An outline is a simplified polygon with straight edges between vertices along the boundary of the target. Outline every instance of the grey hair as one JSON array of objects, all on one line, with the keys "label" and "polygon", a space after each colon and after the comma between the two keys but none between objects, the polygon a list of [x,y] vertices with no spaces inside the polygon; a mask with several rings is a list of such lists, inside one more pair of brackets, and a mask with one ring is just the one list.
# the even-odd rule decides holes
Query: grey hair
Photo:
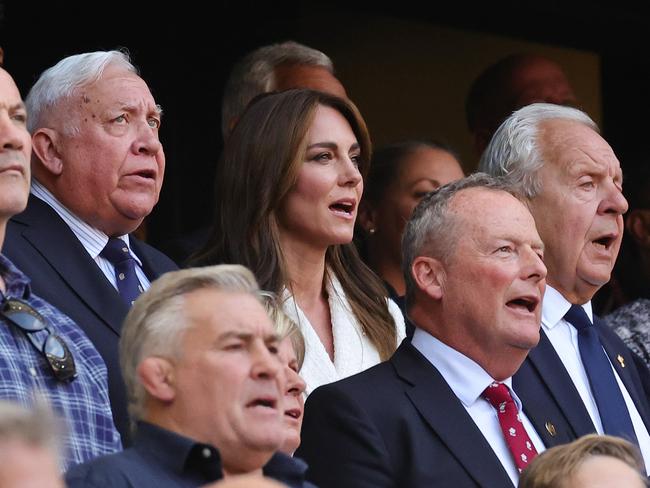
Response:
[{"label": "grey hair", "polygon": [[483,188],[496,191],[504,191],[521,200],[521,194],[506,180],[483,173],[476,173],[443,186],[427,194],[415,208],[405,228],[402,240],[402,265],[406,286],[406,304],[408,308],[413,302],[417,286],[411,271],[414,260],[419,256],[427,255],[443,261],[448,261],[458,237],[457,221],[452,212],[448,211],[450,201],[461,191],[472,188]]},{"label": "grey hair", "polygon": [[235,64],[227,81],[222,102],[222,132],[225,140],[228,134],[231,121],[239,118],[252,99],[260,94],[274,91],[276,82],[275,75],[275,68],[281,65],[304,65],[322,67],[334,75],[334,69],[332,61],[327,55],[320,51],[298,43],[293,40],[260,47],[245,56]]},{"label": "grey hair", "polygon": [[60,438],[62,434],[62,425],[60,421],[55,415],[44,396],[36,396],[30,408],[12,401],[0,400],[0,445],[5,441],[17,440],[28,444],[45,448],[51,450],[54,455],[58,455],[58,450],[60,446]]},{"label": "grey hair", "polygon": [[[44,71],[29,92],[25,100],[26,108],[28,115],[28,129],[31,134],[43,125],[46,113],[59,103],[71,97],[78,88],[98,82],[107,66],[116,65],[135,74],[139,74],[138,70],[131,62],[127,51],[111,50],[113,51],[98,51],[74,55],[64,58],[55,65]],[[78,127],[69,124],[63,129],[71,133],[77,133]]]},{"label": "grey hair", "polygon": [[525,198],[532,199],[541,191],[541,185],[537,176],[538,171],[545,163],[542,156],[538,139],[540,123],[547,120],[558,119],[574,121],[582,124],[599,133],[598,125],[584,112],[575,108],[545,103],[536,103],[524,107],[512,113],[498,128],[484,152],[480,160],[478,170],[496,176],[507,177]]},{"label": "grey hair", "polygon": [[138,378],[137,368],[145,358],[156,355],[171,357],[178,357],[182,336],[189,326],[185,309],[185,298],[187,294],[200,289],[211,289],[232,293],[248,293],[260,300],[258,284],[252,272],[246,267],[239,265],[216,265],[205,267],[185,269],[166,273],[153,282],[150,288],[137,299],[127,315],[122,330],[119,346],[120,364],[127,391],[129,412],[132,423],[143,418],[146,393]]},{"label": "grey hair", "polygon": [[274,329],[281,341],[289,337],[297,360],[299,371],[304,361],[306,347],[304,337],[301,330],[294,320],[289,317],[284,311],[275,293],[264,291],[262,294],[262,301],[270,318],[273,323]]}]

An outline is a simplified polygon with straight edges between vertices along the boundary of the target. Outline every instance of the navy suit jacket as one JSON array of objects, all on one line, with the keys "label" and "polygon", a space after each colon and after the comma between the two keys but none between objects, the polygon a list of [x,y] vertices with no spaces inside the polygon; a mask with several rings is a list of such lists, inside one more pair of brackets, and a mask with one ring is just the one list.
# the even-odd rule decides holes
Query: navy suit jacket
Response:
[{"label": "navy suit jacket", "polygon": [[[321,488],[338,487],[409,487],[413,488],[439,486],[500,488],[513,486],[508,475],[486,440],[459,400],[437,370],[407,339],[401,345],[391,359],[355,376],[318,388],[308,397],[302,431],[302,443],[296,454],[309,463],[308,478]],[[547,447],[571,441],[575,437],[559,411],[543,397],[537,405],[524,405],[525,412]]]},{"label": "navy suit jacket", "polygon": [[[596,431],[586,408],[567,371],[542,328],[539,344],[529,352],[529,355],[513,378],[513,387],[524,404],[533,404],[541,398],[550,398],[561,411],[572,430],[573,435],[578,437]],[[631,397],[646,427],[650,432],[650,406],[648,401],[650,374],[640,358],[630,351],[620,338],[600,319],[594,315],[594,323],[605,351]]]},{"label": "navy suit jacket", "polygon": [[[51,207],[31,194],[26,210],[22,213],[13,217],[8,224],[2,252],[22,271],[30,278],[33,291],[74,320],[85,332],[102,356],[107,366],[109,378],[109,392],[114,420],[125,444],[129,445],[129,424],[126,406],[126,393],[119,367],[118,346],[121,326],[128,310],[118,293],[86,251],[81,243],[67,225]],[[178,268],[171,260],[158,251],[130,236],[131,250],[140,258],[145,273],[149,280],[153,280],[163,273]]]}]

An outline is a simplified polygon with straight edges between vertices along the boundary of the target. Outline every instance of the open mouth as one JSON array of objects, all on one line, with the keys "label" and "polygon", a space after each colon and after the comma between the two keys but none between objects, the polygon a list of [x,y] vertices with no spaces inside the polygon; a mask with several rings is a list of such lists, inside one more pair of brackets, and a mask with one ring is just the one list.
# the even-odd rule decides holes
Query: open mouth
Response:
[{"label": "open mouth", "polygon": [[592,241],[593,245],[598,249],[605,250],[609,250],[612,246],[616,240],[616,235],[606,235]]},{"label": "open mouth", "polygon": [[506,305],[511,308],[531,313],[535,311],[538,305],[540,300],[536,297],[532,296],[521,296],[507,302]]},{"label": "open mouth", "polygon": [[335,213],[340,214],[347,216],[351,216],[355,209],[356,204],[354,201],[342,200],[336,202],[329,206],[329,209]]}]

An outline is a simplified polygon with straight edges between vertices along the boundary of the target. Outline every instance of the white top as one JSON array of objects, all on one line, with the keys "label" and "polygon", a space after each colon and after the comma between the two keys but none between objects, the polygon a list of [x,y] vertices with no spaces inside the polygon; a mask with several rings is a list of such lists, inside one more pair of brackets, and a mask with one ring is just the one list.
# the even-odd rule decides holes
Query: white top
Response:
[{"label": "white top", "polygon": [[[514,486],[518,484],[519,474],[501,429],[496,409],[482,396],[483,391],[495,381],[484,369],[473,360],[457,351],[421,329],[416,328],[412,340],[413,346],[437,369],[459,400],[487,441],[508,474]],[[521,401],[512,388],[512,377],[500,382],[507,386],[518,410],[518,414],[526,431],[539,454],[545,450],[545,445],[528,418],[523,411]]]},{"label": "white top", "polygon": [[[572,305],[556,290],[547,284],[543,300],[542,317],[542,327],[571,378],[587,410],[598,433],[603,434],[602,423],[599,414],[580,355],[578,344],[578,332],[574,326],[562,319]],[[650,436],[635,405],[613,366],[612,370],[627,406],[645,463],[646,467],[650,467]],[[593,324],[593,315],[591,303],[587,302],[582,306]]]},{"label": "white top", "polygon": [[[82,220],[58,201],[50,191],[34,179],[32,180],[31,193],[38,198],[50,206],[64,221],[75,235],[106,277],[116,290],[118,289],[114,266],[105,258],[100,254],[108,242],[109,238],[105,233],[91,226]],[[137,265],[135,268],[138,279],[144,290],[149,288],[150,282],[142,269],[142,263],[138,257],[132,252],[129,243],[129,234],[118,237],[125,242],[129,250]]]},{"label": "white top", "polygon": [[[332,362],[325,348],[313,327],[288,290],[285,290],[283,298],[283,309],[288,316],[298,324],[304,336],[306,349],[304,361],[300,373],[306,384],[305,394],[309,394],[318,387],[347,377],[360,372],[381,362],[379,353],[362,330],[354,315],[339,280],[329,271],[326,286],[331,319],[334,348],[334,361]],[[388,307],[396,325],[397,345],[405,338],[405,323],[400,309],[392,300],[388,299]]]}]

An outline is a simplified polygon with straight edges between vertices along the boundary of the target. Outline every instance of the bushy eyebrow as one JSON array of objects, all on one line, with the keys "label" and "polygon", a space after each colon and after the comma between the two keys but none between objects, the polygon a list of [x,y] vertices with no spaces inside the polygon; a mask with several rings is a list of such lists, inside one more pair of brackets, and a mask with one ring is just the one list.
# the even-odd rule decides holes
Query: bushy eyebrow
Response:
[{"label": "bushy eyebrow", "polygon": [[[128,102],[118,102],[118,104],[121,108],[121,109],[131,113],[137,112],[141,109],[139,105]],[[162,106],[157,103],[152,111],[147,110],[148,113],[152,112],[158,117],[162,118],[163,112]]]}]

